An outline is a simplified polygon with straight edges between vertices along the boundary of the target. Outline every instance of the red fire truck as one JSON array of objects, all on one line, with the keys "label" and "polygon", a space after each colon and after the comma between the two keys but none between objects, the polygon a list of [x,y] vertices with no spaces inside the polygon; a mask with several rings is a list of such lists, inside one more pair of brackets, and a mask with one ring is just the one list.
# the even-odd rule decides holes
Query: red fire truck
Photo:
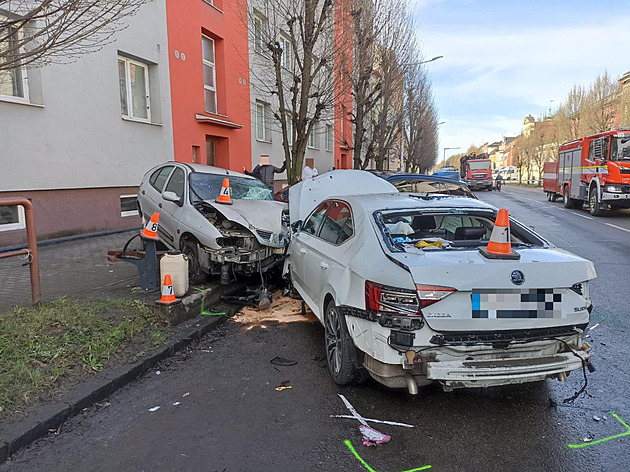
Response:
[{"label": "red fire truck", "polygon": [[465,181],[470,189],[486,188],[490,192],[493,188],[493,183],[491,165],[491,161],[488,154],[484,153],[477,155],[473,153],[473,154],[463,156],[460,160],[460,175],[462,180]]},{"label": "red fire truck", "polygon": [[559,149],[559,159],[557,163],[545,163],[543,185],[543,190],[547,193],[548,199],[553,201],[560,195],[566,208],[580,208],[585,204],[589,205],[592,216],[601,216],[608,208],[630,208],[630,129],[624,128],[585,137],[561,145]]}]

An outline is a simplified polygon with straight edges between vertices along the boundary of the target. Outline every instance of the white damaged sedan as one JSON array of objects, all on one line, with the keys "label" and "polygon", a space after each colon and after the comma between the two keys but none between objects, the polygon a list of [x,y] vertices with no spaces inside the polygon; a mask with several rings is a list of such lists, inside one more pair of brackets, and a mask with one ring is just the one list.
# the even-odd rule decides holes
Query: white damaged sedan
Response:
[{"label": "white damaged sedan", "polygon": [[457,197],[399,194],[392,185],[365,172],[338,170],[294,186],[290,191],[290,214],[294,230],[289,247],[288,268],[293,285],[324,326],[327,364],[334,381],[341,385],[368,379],[368,374],[388,387],[405,388],[415,395],[419,387],[437,380],[447,390],[462,387],[486,387],[556,378],[564,382],[571,371],[587,367],[591,359],[582,337],[592,308],[589,296],[589,281],[597,277],[593,263],[558,248],[513,219],[509,221],[513,258],[489,258],[480,251],[493,232],[497,209],[478,200]]}]

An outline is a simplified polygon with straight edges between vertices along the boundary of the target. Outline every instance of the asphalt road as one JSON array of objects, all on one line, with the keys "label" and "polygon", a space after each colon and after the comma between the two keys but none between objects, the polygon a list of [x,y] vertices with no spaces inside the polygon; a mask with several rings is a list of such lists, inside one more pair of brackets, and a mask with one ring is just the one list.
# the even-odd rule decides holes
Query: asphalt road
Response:
[{"label": "asphalt road", "polygon": [[[596,372],[588,376],[588,393],[569,405],[561,402],[581,386],[582,377],[573,373],[566,384],[555,381],[527,385],[446,393],[436,386],[424,387],[416,397],[382,387],[372,381],[362,386],[337,387],[317,360],[323,353],[323,328],[313,319],[288,323],[228,323],[185,352],[160,366],[160,376],[152,372],[113,395],[106,404],[89,409],[65,424],[61,432],[42,439],[0,467],[0,471],[328,471],[407,471],[430,465],[434,471],[627,471],[630,467],[630,431],[610,413],[614,411],[623,421],[630,422],[629,375],[627,360],[628,308],[628,276],[630,211],[622,211],[603,218],[591,218],[587,212],[564,209],[560,203],[548,203],[540,190],[507,187],[501,192],[478,192],[481,199],[508,209],[514,217],[531,226],[556,245],[595,261],[599,276],[592,284],[593,322],[600,325],[589,333]],[[377,429],[393,436],[390,443],[372,449],[362,445],[355,420],[331,418],[333,414],[348,414],[337,394],[343,393],[363,417],[410,423],[413,429],[374,424]],[[298,361],[297,365],[284,367],[269,363],[276,355]],[[588,447],[570,448],[567,444],[581,444],[586,436],[594,439]],[[596,443],[601,439],[629,431],[627,436]],[[293,388],[275,391],[283,382]],[[346,440],[356,449],[356,457],[348,447]]]}]

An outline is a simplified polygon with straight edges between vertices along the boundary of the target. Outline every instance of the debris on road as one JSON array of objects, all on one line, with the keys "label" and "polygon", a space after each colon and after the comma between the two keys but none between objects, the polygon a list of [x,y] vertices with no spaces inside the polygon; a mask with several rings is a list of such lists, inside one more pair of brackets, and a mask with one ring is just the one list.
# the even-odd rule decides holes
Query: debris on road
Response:
[{"label": "debris on road", "polygon": [[[366,422],[386,424],[388,425],[404,427],[409,428],[414,428],[415,426],[409,424],[391,421],[366,418],[365,419]],[[332,418],[358,419],[355,416],[349,415],[330,415],[331,419]]]},{"label": "debris on road", "polygon": [[188,392],[182,395],[184,396],[181,397],[186,397],[191,394]]},{"label": "debris on road", "polygon": [[[391,440],[391,436],[380,432],[369,426],[367,422],[373,420],[368,420],[362,417],[350,403],[343,394],[338,394],[351,414],[354,419],[358,420],[362,424],[358,427],[362,435],[362,441],[365,446],[374,446],[387,443]],[[401,424],[401,426],[409,427],[411,425],[405,425]]]},{"label": "debris on road", "polygon": [[177,401],[178,402],[173,402],[172,404],[173,406],[177,406],[181,405],[181,402]]},{"label": "debris on road", "polygon": [[[261,310],[247,306],[242,308],[235,316],[233,320],[239,323],[254,326],[260,326],[267,322],[289,323],[292,322],[305,322],[305,317],[301,315],[301,301],[288,297],[281,296],[281,292],[279,291],[273,294],[271,305],[265,310]],[[307,321],[316,321],[315,317],[309,309]]]},{"label": "debris on road", "polygon": [[286,389],[290,389],[293,387],[290,385],[290,380],[285,380],[284,382],[283,380],[279,386],[274,389],[277,391],[281,391]]},{"label": "debris on road", "polygon": [[597,323],[588,329],[590,330],[588,331],[592,331],[600,325],[599,321],[598,323]]},{"label": "debris on road", "polygon": [[589,435],[590,436],[587,436],[583,438],[583,442],[589,442],[593,441],[593,437]]},{"label": "debris on road", "polygon": [[154,412],[158,410],[159,408],[160,410],[160,406],[156,406],[154,407],[149,409],[150,412]]},{"label": "debris on road", "polygon": [[283,366],[292,366],[297,364],[298,362],[296,361],[280,357],[276,357],[269,361],[273,364]]},{"label": "debris on road", "polygon": [[368,426],[364,425],[360,425],[359,430],[361,431],[363,444],[366,446],[375,446],[387,443],[391,440],[391,436],[387,435],[376,430]]},{"label": "debris on road", "polygon": [[154,373],[157,375],[161,375],[161,371],[159,370],[158,370]]}]

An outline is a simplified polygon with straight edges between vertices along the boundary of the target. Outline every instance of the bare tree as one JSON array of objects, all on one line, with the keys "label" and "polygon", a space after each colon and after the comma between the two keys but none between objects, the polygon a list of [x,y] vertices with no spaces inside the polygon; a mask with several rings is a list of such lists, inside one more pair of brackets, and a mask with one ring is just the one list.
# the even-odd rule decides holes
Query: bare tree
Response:
[{"label": "bare tree", "polygon": [[568,94],[566,100],[561,104],[553,118],[557,125],[557,131],[558,139],[563,142],[577,139],[580,135],[581,114],[586,96],[586,91],[581,85],[574,85]]},{"label": "bare tree", "polygon": [[354,56],[352,67],[344,71],[352,83],[354,102],[352,121],[354,125],[354,167],[365,169],[373,162],[378,170],[383,168],[393,155],[399,155],[404,115],[404,75],[409,63],[421,60],[408,0],[353,0],[352,16],[353,20]]},{"label": "bare tree", "polygon": [[113,41],[116,32],[126,27],[124,19],[136,13],[142,5],[151,0],[0,0],[0,71],[10,71],[26,65],[42,66],[51,63],[63,63],[71,61],[83,55],[100,50],[105,45]]},{"label": "bare tree", "polygon": [[335,87],[334,65],[336,53],[341,53],[344,46],[335,39],[335,21],[341,25],[347,14],[342,8],[335,8],[333,0],[238,0],[245,3],[243,11],[248,11],[247,22],[257,55],[251,71],[259,88],[270,97],[278,97],[272,113],[281,130],[289,184],[296,183],[300,178],[309,138],[316,124],[323,118],[334,119]]},{"label": "bare tree", "polygon": [[435,164],[438,152],[438,133],[437,114],[428,78],[425,70],[420,65],[409,69],[406,81],[406,92],[404,137],[407,145],[405,172],[425,172]]},{"label": "bare tree", "polygon": [[588,135],[597,133],[611,129],[614,125],[614,121],[617,110],[616,98],[617,100],[618,81],[614,79],[606,72],[596,77],[589,89],[585,99],[584,105],[582,125],[580,130],[584,135]]}]

